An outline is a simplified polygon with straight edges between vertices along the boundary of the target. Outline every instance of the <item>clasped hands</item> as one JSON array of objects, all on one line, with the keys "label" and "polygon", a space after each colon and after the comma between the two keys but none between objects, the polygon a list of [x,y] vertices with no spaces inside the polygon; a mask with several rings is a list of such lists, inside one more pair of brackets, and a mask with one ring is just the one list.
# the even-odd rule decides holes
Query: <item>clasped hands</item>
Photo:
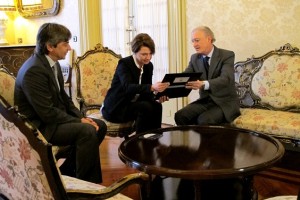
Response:
[{"label": "clasped hands", "polygon": [[204,87],[204,82],[199,80],[195,81],[193,81],[187,82],[186,87],[188,89],[194,89],[192,90],[203,89]]},{"label": "clasped hands", "polygon": [[90,118],[81,118],[81,123],[85,123],[90,124],[96,128],[96,131],[100,130],[99,129],[99,127],[95,121]]},{"label": "clasped hands", "polygon": [[[158,82],[152,85],[151,86],[151,91],[155,92],[154,93],[162,92],[171,84],[168,82]],[[159,96],[158,102],[162,103],[169,100],[169,97],[165,96],[161,96],[160,98]]]}]

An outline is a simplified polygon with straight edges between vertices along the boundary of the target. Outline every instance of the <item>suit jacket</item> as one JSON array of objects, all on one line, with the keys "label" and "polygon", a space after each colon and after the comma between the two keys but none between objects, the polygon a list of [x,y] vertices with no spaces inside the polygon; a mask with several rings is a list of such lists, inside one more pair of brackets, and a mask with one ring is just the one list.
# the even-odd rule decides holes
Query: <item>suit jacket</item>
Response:
[{"label": "suit jacket", "polygon": [[130,121],[125,117],[126,113],[126,107],[131,103],[134,98],[136,94],[140,94],[138,100],[154,100],[154,96],[151,90],[153,70],[153,65],[151,62],[143,66],[143,71],[141,84],[139,84],[139,79],[141,70],[137,67],[132,56],[128,56],[119,60],[110,88],[107,93],[104,102],[104,104],[101,110],[104,118],[112,122],[123,122]]},{"label": "suit jacket", "polygon": [[239,104],[235,86],[234,71],[234,59],[235,55],[234,52],[228,50],[220,49],[214,46],[214,50],[211,58],[208,74],[208,78],[201,58],[201,55],[197,54],[192,55],[188,66],[184,72],[203,72],[200,78],[202,80],[207,80],[209,83],[209,90],[199,90],[200,98],[201,99],[209,97],[223,110],[226,120],[229,122],[233,121],[236,117],[240,115]]},{"label": "suit jacket", "polygon": [[64,83],[62,73],[60,67],[58,67],[58,77],[60,88],[58,88],[54,74],[45,55],[33,54],[22,66],[18,72],[16,80],[14,97],[15,105],[17,105],[20,112],[29,118],[42,132],[47,140],[50,141],[56,129],[57,124],[73,122],[80,122],[82,117],[80,111],[76,108],[71,99],[66,93],[64,89]]}]

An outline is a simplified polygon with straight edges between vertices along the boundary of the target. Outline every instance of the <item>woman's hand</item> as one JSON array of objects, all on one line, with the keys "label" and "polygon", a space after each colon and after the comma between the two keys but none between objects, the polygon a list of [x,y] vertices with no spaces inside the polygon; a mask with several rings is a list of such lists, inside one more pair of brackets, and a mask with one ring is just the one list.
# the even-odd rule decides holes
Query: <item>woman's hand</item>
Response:
[{"label": "woman's hand", "polygon": [[169,97],[165,96],[160,96],[162,97],[158,97],[160,98],[156,100],[160,103],[166,102],[164,101],[169,101]]},{"label": "woman's hand", "polygon": [[154,93],[162,92],[171,84],[168,82],[162,82],[164,83],[160,82],[158,82],[154,84],[151,86],[151,91],[156,92]]}]

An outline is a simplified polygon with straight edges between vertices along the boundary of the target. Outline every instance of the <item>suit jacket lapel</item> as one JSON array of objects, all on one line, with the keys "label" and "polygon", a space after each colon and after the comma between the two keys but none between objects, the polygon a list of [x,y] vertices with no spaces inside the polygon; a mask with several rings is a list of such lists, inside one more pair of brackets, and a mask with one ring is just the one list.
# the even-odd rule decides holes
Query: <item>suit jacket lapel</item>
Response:
[{"label": "suit jacket lapel", "polygon": [[43,55],[35,54],[37,55],[44,65],[45,69],[49,74],[53,84],[54,84],[57,90],[58,92],[59,90],[59,89],[57,85],[56,80],[52,69],[52,65],[51,67],[46,57]]},{"label": "suit jacket lapel", "polygon": [[[60,101],[60,102],[64,104],[64,102],[61,95],[59,95],[57,94],[60,94],[61,91],[59,89],[53,72],[52,68],[49,63],[46,57],[43,55],[36,54],[36,55],[42,62],[45,68],[45,69],[49,74],[49,76],[51,80],[53,85],[55,86],[56,90],[57,93],[52,95],[57,95],[59,96],[58,97]],[[61,77],[61,79],[59,74],[61,74],[62,77],[62,74],[61,69],[57,69],[58,71],[58,78],[60,83],[60,87],[63,91],[64,87],[64,83],[63,85],[62,82],[64,80],[59,80],[64,78]]]},{"label": "suit jacket lapel", "polygon": [[209,59],[211,59],[208,73],[208,79],[212,78],[213,73],[216,68],[218,63],[219,63],[220,58],[219,57],[219,50],[215,45],[214,47],[214,51],[211,58]]},{"label": "suit jacket lapel", "polygon": [[209,78],[206,76],[206,72],[204,64],[203,65],[202,55],[198,54],[196,59],[196,63],[195,66],[200,66],[196,68],[198,68],[198,71],[194,71],[196,72],[200,72],[204,73],[202,75],[203,78],[203,76],[207,79]]},{"label": "suit jacket lapel", "polygon": [[134,81],[138,83],[139,81],[140,71],[137,66],[136,67],[134,60],[132,55],[130,60],[131,64],[129,66],[131,67],[131,71],[133,72],[134,77]]}]

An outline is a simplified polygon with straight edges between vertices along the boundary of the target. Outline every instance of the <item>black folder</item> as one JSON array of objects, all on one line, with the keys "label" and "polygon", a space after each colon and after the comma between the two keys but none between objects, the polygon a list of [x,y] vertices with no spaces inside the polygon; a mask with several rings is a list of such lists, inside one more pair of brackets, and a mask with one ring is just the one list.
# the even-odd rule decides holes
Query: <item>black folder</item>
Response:
[{"label": "black folder", "polygon": [[193,73],[172,73],[166,74],[162,81],[163,82],[169,82],[170,84],[168,88],[164,91],[156,94],[156,99],[157,99],[162,96],[168,96],[169,98],[173,98],[184,97],[188,96],[191,91],[191,89],[186,89],[185,86],[187,82],[192,81],[200,80],[200,76],[202,75],[202,72],[197,72]]}]

